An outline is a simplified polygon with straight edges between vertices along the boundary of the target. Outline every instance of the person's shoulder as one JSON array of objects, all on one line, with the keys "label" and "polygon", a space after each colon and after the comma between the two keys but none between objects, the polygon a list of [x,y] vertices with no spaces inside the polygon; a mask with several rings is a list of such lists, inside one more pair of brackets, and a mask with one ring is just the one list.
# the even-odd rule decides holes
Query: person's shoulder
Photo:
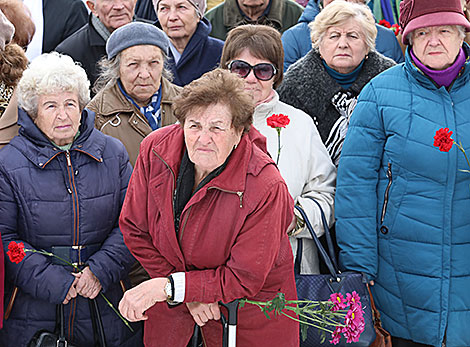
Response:
[{"label": "person's shoulder", "polygon": [[87,23],[79,29],[74,33],[65,39],[65,40],[58,44],[55,50],[60,53],[68,54],[70,52],[77,52],[81,50],[87,51],[83,45],[87,40],[89,29],[89,24]]},{"label": "person's shoulder", "polygon": [[396,65],[396,62],[393,60],[376,51],[371,51],[368,55],[367,61],[368,61],[369,68],[373,69],[374,70],[384,71]]},{"label": "person's shoulder", "polygon": [[209,12],[208,10],[204,16],[205,17],[211,21],[211,23],[214,18],[222,17],[224,8],[225,6],[225,1],[210,9]]},{"label": "person's shoulder", "polygon": [[182,128],[180,124],[172,124],[174,125],[165,126],[156,130],[151,133],[146,137],[144,139],[141,143],[141,151],[149,151],[150,149],[160,145],[164,143],[172,142],[176,138],[182,137],[183,133]]},{"label": "person's shoulder", "polygon": [[279,0],[282,1],[284,3],[286,10],[292,11],[300,14],[299,15],[299,16],[303,13],[304,9],[305,8],[293,0]]}]

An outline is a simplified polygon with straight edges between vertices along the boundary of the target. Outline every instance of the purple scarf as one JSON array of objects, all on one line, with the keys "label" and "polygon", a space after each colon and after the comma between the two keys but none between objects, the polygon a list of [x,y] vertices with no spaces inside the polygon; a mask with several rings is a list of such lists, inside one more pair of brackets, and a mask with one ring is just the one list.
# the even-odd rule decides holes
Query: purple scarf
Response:
[{"label": "purple scarf", "polygon": [[464,65],[466,61],[466,57],[463,48],[460,48],[459,53],[455,61],[452,65],[447,68],[443,70],[434,70],[422,64],[419,60],[414,54],[412,49],[410,49],[410,54],[415,65],[423,72],[429,77],[440,87],[442,86],[449,87],[458,75],[461,69]]}]

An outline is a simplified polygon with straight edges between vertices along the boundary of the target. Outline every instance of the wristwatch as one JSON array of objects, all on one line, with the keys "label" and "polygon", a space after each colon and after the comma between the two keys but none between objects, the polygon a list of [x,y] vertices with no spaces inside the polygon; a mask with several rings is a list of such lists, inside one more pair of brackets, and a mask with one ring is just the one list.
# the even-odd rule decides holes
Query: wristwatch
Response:
[{"label": "wristwatch", "polygon": [[171,276],[167,277],[167,282],[164,289],[167,296],[167,301],[169,302],[173,301],[174,297],[174,285],[173,280]]}]

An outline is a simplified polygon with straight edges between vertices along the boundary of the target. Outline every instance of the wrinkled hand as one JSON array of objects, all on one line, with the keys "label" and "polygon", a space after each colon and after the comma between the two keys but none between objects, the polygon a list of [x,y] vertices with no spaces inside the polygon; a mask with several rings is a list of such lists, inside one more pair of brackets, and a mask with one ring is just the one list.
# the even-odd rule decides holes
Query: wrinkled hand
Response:
[{"label": "wrinkled hand", "polygon": [[375,282],[372,280],[368,282],[370,283],[369,284],[370,286],[374,286]]},{"label": "wrinkled hand", "polygon": [[167,283],[167,278],[163,277],[148,280],[131,289],[126,291],[119,304],[119,311],[128,321],[134,322],[148,319],[148,316],[144,315],[145,311],[154,305],[158,302],[166,301],[167,297],[165,291],[165,287]]},{"label": "wrinkled hand", "polygon": [[98,295],[102,288],[102,287],[98,279],[87,266],[80,274],[74,273],[72,274],[76,277],[80,279],[79,280],[76,285],[76,290],[78,294],[86,298],[94,299]]},{"label": "wrinkled hand", "polygon": [[297,218],[295,214],[294,213],[293,218],[287,229],[287,233],[289,236],[296,230],[294,230],[296,226],[297,222]]},{"label": "wrinkled hand", "polygon": [[77,295],[76,285],[80,279],[81,273],[77,273],[79,274],[75,274],[75,278],[73,282],[70,287],[65,299],[64,299],[63,303],[64,305],[68,304],[70,300],[76,297]]},{"label": "wrinkled hand", "polygon": [[190,303],[186,303],[186,305],[195,322],[200,326],[204,326],[207,321],[211,319],[218,320],[220,319],[220,309],[218,303],[211,303],[209,304],[197,302],[192,302]]}]

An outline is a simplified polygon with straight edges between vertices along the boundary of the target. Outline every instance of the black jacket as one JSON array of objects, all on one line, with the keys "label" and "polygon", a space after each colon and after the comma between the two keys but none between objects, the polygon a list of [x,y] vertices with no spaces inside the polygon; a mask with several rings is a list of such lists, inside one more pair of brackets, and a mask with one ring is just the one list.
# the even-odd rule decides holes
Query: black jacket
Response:
[{"label": "black jacket", "polygon": [[91,24],[91,13],[88,22],[88,23],[61,43],[56,48],[57,52],[66,54],[72,57],[76,61],[81,63],[87,74],[92,86],[96,80],[98,76],[97,62],[104,56],[106,55],[106,41],[102,38]]},{"label": "black jacket", "polygon": [[85,6],[81,0],[43,0],[43,9],[44,27],[42,51],[46,53],[53,51],[59,43],[63,41],[87,23],[87,18],[88,14]]}]

